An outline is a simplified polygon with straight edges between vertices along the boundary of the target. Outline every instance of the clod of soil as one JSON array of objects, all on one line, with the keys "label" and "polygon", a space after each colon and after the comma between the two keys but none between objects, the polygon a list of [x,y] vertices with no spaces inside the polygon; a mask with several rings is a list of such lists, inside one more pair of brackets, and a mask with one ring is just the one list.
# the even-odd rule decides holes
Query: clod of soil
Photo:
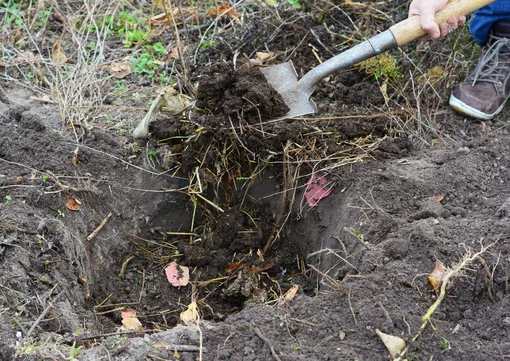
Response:
[{"label": "clod of soil", "polygon": [[199,102],[198,107],[204,107],[215,116],[208,116],[205,123],[213,128],[229,126],[228,120],[244,119],[250,124],[258,123],[269,119],[281,117],[287,113],[289,109],[285,104],[281,96],[270,86],[262,73],[256,67],[243,66],[236,70],[229,63],[216,63],[206,68],[201,76],[198,88],[197,98]]}]

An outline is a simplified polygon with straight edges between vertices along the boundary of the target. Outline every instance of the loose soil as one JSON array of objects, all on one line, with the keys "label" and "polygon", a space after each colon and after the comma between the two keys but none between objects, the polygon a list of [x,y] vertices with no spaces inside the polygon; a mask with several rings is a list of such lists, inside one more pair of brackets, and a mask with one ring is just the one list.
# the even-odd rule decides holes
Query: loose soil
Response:
[{"label": "loose soil", "polygon": [[[459,117],[422,87],[424,100],[418,103],[411,87],[403,94],[390,95],[397,108],[384,108],[389,93],[359,70],[350,69],[325,79],[314,96],[320,110],[319,119],[277,120],[288,110],[275,91],[268,86],[258,68],[241,61],[232,66],[233,49],[241,48],[249,59],[261,41],[275,52],[291,52],[300,75],[316,63],[317,47],[326,53],[340,51],[338,29],[346,28],[346,13],[330,11],[325,14],[310,6],[298,22],[279,24],[257,19],[233,31],[232,41],[200,52],[190,78],[199,81],[195,107],[183,118],[161,114],[151,125],[151,139],[138,142],[106,125],[84,130],[79,142],[59,115],[57,107],[13,83],[0,83],[8,96],[0,98],[0,360],[68,359],[74,347],[81,347],[77,360],[177,360],[194,360],[218,360],[385,360],[390,358],[375,329],[400,337],[410,344],[407,360],[503,360],[510,355],[509,327],[510,215],[510,140],[505,113],[492,122],[478,123]],[[445,298],[418,339],[410,342],[422,325],[422,317],[438,297],[426,279],[438,259],[448,268],[482,247],[490,247],[450,284]],[[333,192],[312,208],[305,199],[306,184],[313,173],[325,177]],[[163,268],[173,260],[190,268],[192,284],[178,289],[169,285]],[[413,132],[409,125],[411,103],[435,110],[434,123],[424,125],[426,132]],[[146,331],[145,336],[121,332],[121,309],[134,308]],[[201,314],[198,326],[183,326],[179,315],[196,299]],[[69,196],[81,201],[78,212],[66,208]],[[453,77],[444,77],[439,96],[445,97]],[[428,66],[444,60],[426,55],[422,63]],[[389,16],[402,16],[397,8],[384,9]],[[183,33],[188,42],[198,41],[194,34]],[[330,26],[327,30],[317,18],[320,14]],[[300,286],[294,298],[287,292]],[[301,45],[308,36],[312,47]],[[376,21],[373,31],[384,26]],[[417,86],[427,83],[416,77]]]}]

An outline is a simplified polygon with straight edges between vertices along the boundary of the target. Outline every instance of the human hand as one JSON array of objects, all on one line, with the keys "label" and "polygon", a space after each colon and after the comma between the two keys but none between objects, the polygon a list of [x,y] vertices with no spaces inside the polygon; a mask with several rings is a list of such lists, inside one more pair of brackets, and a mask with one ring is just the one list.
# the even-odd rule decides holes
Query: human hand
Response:
[{"label": "human hand", "polygon": [[454,29],[465,24],[466,20],[466,16],[452,17],[450,18],[447,23],[437,24],[434,20],[434,14],[444,8],[448,1],[449,0],[413,0],[409,9],[409,17],[416,16],[420,16],[421,25],[428,35],[423,38],[423,40],[434,39],[440,38],[446,36],[450,28],[454,30]]}]

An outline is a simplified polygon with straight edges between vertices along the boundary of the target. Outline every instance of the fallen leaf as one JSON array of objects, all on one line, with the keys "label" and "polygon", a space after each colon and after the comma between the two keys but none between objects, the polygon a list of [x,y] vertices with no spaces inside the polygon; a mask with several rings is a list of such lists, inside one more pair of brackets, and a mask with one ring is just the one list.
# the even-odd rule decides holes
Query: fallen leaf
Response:
[{"label": "fallen leaf", "polygon": [[259,267],[259,266],[252,265],[250,268],[251,273],[253,274],[262,272],[275,266],[275,264],[273,263],[270,263],[263,265]]},{"label": "fallen leaf", "polygon": [[25,51],[21,53],[13,60],[17,63],[23,63],[36,64],[41,62],[41,58],[32,52],[28,51]]},{"label": "fallen leaf", "polygon": [[239,268],[243,265],[240,263],[234,262],[236,263],[231,263],[225,270],[226,273],[230,273]]},{"label": "fallen leaf", "polygon": [[76,148],[73,153],[72,163],[75,167],[77,165],[78,161],[79,147],[76,147]]},{"label": "fallen leaf", "polygon": [[439,196],[434,196],[435,199],[440,202],[444,199],[444,196],[442,195],[437,195]]},{"label": "fallen leaf", "polygon": [[61,45],[59,41],[57,41],[53,46],[51,50],[51,55],[52,59],[56,62],[63,63],[67,63],[69,59],[68,58],[65,54],[64,50]]},{"label": "fallen leaf", "polygon": [[272,54],[263,52],[256,52],[256,57],[262,61],[262,62],[266,60],[270,57],[271,57]]},{"label": "fallen leaf", "polygon": [[183,115],[181,114],[191,105],[190,98],[183,94],[178,93],[173,87],[168,87],[165,91],[163,95],[164,100],[165,104],[162,106],[161,110],[164,112],[168,112],[175,116]]},{"label": "fallen leaf", "polygon": [[198,310],[197,304],[194,300],[188,307],[187,310],[180,313],[180,318],[185,324],[186,325],[191,326],[189,325],[194,325],[196,320],[197,320],[199,315]]},{"label": "fallen leaf", "polygon": [[254,59],[250,59],[249,62],[250,64],[255,66],[259,66],[263,65],[265,61],[274,56],[274,54],[273,53],[257,52],[256,53],[256,58]]},{"label": "fallen leaf", "polygon": [[445,273],[445,269],[442,263],[438,260],[436,260],[435,266],[433,271],[429,274],[427,278],[434,291],[437,294],[435,295],[439,294],[440,287],[444,277]]},{"label": "fallen leaf", "polygon": [[167,54],[168,60],[170,61],[172,59],[179,59],[180,57],[179,51],[178,47],[173,47]]},{"label": "fallen leaf", "polygon": [[174,287],[178,287],[185,286],[189,283],[189,267],[179,265],[174,261],[165,268],[165,272],[168,280]]},{"label": "fallen leaf", "polygon": [[0,68],[6,68],[8,65],[6,62],[0,61]]},{"label": "fallen leaf", "polygon": [[72,196],[69,196],[67,197],[66,206],[69,210],[76,211],[80,210],[81,205],[81,201],[80,201]]},{"label": "fallen leaf", "polygon": [[332,187],[327,185],[327,181],[325,175],[318,178],[315,172],[313,172],[311,178],[308,180],[305,195],[305,197],[310,207],[314,207],[320,200],[328,196],[331,192]]},{"label": "fallen leaf", "polygon": [[211,10],[210,10],[209,14],[211,17],[225,15],[237,21],[239,21],[239,16],[237,12],[233,9],[226,5],[223,5],[218,7]]},{"label": "fallen leaf", "polygon": [[286,301],[290,301],[295,298],[296,295],[300,288],[301,287],[297,284],[295,284],[285,293],[284,298]]},{"label": "fallen leaf", "polygon": [[133,309],[127,308],[125,310],[121,312],[122,322],[124,329],[131,331],[135,331],[141,333],[145,332],[143,326],[136,316],[136,312]]},{"label": "fallen leaf", "polygon": [[385,101],[385,103],[387,103],[389,102],[389,98],[387,90],[387,84],[388,86],[387,80],[380,85],[380,89],[381,93],[382,94]]},{"label": "fallen leaf", "polygon": [[154,25],[172,25],[175,23],[177,23],[176,19],[179,14],[179,9],[175,8],[172,12],[166,12],[159,14],[156,15],[148,19],[149,24]]},{"label": "fallen leaf", "polygon": [[376,333],[380,338],[381,339],[393,358],[395,358],[403,351],[406,346],[406,344],[404,340],[398,337],[387,334],[384,333],[377,329],[376,328]]},{"label": "fallen leaf", "polygon": [[107,71],[115,78],[120,79],[122,79],[129,75],[132,71],[131,64],[130,62],[120,62],[118,63],[113,63],[106,67]]},{"label": "fallen leaf", "polygon": [[53,11],[53,15],[55,19],[59,22],[63,24],[64,22],[65,24],[65,19],[63,15],[55,9]]}]

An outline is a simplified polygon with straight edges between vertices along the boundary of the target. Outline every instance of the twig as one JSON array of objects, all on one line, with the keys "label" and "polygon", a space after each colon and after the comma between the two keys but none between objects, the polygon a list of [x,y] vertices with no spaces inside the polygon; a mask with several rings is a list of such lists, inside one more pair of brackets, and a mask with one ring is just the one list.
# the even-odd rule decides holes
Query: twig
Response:
[{"label": "twig", "polygon": [[390,316],[388,312],[382,303],[383,302],[378,301],[377,303],[378,305],[383,311],[387,319],[390,323],[390,325],[394,325],[394,323]]},{"label": "twig", "polygon": [[49,312],[53,306],[53,302],[54,304],[65,292],[65,290],[62,290],[47,306],[33,324],[27,333],[24,339],[28,339],[29,337],[33,332],[37,326],[46,316]]},{"label": "twig", "polygon": [[353,318],[356,325],[358,324],[354,311],[352,307],[351,300],[350,295],[351,297],[351,291],[349,288],[348,294],[348,298],[349,308],[351,312]]},{"label": "twig", "polygon": [[138,332],[134,331],[126,331],[122,332],[118,332],[108,333],[96,335],[89,336],[77,338],[74,340],[77,342],[102,338],[113,336],[122,335],[139,334]]},{"label": "twig", "polygon": [[113,214],[111,211],[101,222],[99,226],[85,239],[88,241],[90,241],[96,237],[98,233],[105,225]]},{"label": "twig", "polygon": [[341,286],[339,282],[327,274],[321,271],[312,265],[310,264],[307,266],[317,273],[321,275],[329,281],[336,289],[340,290],[341,288]]},{"label": "twig", "polygon": [[254,330],[258,337],[262,339],[270,349],[271,351],[271,353],[275,360],[280,361],[281,361],[281,359],[277,354],[270,340],[265,337],[261,332],[258,327],[255,327]]}]

